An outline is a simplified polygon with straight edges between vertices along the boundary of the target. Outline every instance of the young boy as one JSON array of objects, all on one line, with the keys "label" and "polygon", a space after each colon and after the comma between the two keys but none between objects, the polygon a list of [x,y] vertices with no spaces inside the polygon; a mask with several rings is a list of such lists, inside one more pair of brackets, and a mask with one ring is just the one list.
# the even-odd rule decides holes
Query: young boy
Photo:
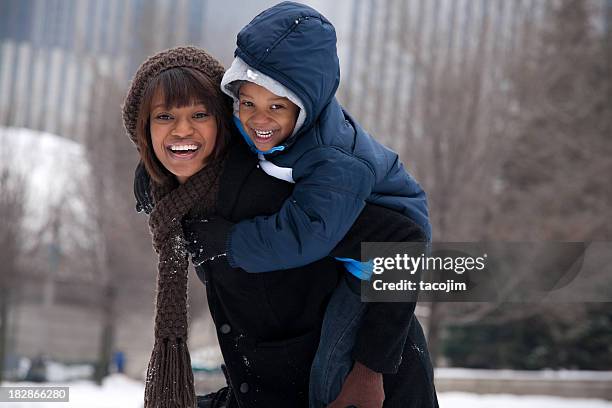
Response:
[{"label": "young boy", "polygon": [[[211,228],[218,238],[203,241],[226,242],[224,247],[204,246],[194,258],[194,264],[225,255],[229,265],[251,272],[260,272],[291,268],[309,263],[328,255],[353,224],[367,201],[401,212],[415,221],[430,240],[431,233],[425,192],[404,169],[396,153],[378,143],[362,129],[334,98],[339,82],[339,65],[334,27],[326,18],[311,8],[297,3],[283,2],[261,13],[238,34],[235,60],[222,79],[222,90],[234,99],[235,122],[246,142],[259,157],[261,168],[270,175],[295,184],[292,196],[283,205],[279,213],[268,216],[261,216],[224,228],[218,224]],[[330,403],[340,391],[344,377],[351,367],[350,353],[363,307],[343,281],[331,300],[325,319],[320,349],[313,365],[311,381],[312,406]],[[360,279],[369,279],[369,269],[355,259],[341,259],[350,273]],[[344,345],[337,346],[330,338],[343,339]],[[338,366],[330,368],[332,358]],[[356,279],[348,278],[354,288]]]},{"label": "young boy", "polygon": [[239,223],[229,231],[225,253],[230,265],[254,272],[284,269],[302,265],[327,255],[340,240],[358,216],[366,201],[399,211],[411,218],[431,237],[426,195],[420,186],[404,169],[396,153],[377,142],[361,128],[336,100],[335,93],[339,84],[339,63],[336,51],[336,38],[333,26],[327,19],[310,7],[292,2],[283,2],[261,13],[238,34],[235,60],[223,78],[222,90],[234,99],[235,121],[245,140],[260,157],[262,169],[273,176],[296,183],[292,199],[288,200],[278,214]]}]

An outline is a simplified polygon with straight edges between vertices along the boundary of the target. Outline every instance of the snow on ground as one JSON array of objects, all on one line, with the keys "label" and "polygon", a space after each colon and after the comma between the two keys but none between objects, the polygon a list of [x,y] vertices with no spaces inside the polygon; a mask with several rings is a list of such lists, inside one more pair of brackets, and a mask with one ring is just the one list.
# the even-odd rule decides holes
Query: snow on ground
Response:
[{"label": "snow on ground", "polygon": [[612,371],[565,370],[534,370],[530,371],[522,370],[498,369],[477,369],[455,368],[436,368],[434,376],[438,379],[472,379],[476,380],[480,379],[491,380],[489,379],[502,380],[553,380],[576,381],[612,381]]},{"label": "snow on ground", "polygon": [[570,399],[548,396],[522,396],[502,394],[488,394],[482,395],[454,392],[446,392],[438,395],[441,408],[546,408],[612,408],[612,401],[608,401],[593,399]]},{"label": "snow on ground", "polygon": [[[142,382],[136,381],[122,375],[115,374],[107,378],[100,388],[91,382],[55,383],[47,383],[43,386],[70,386],[70,403],[44,402],[0,403],[0,408],[133,408],[142,408],[143,404],[144,386]],[[453,392],[439,393],[439,400],[441,408],[581,408],[612,408],[612,401],[607,401],[592,399],[570,399],[547,396],[521,396],[500,394],[490,395],[481,395]],[[4,383],[3,386],[15,385],[19,386],[38,385],[30,383]]]},{"label": "snow on ground", "polygon": [[215,346],[201,347],[190,352],[192,367],[196,371],[202,371],[211,372],[220,371],[220,368],[223,363],[223,357],[219,348],[216,344]]},{"label": "snow on ground", "polygon": [[53,382],[65,382],[77,379],[92,378],[94,371],[93,365],[89,364],[67,366],[63,364],[51,361],[46,363],[46,380]]},{"label": "snow on ground", "polygon": [[553,380],[576,381],[612,381],[612,371],[563,370],[545,370],[531,371],[509,370],[480,370],[472,368],[436,368],[436,378],[466,378],[474,380]]},{"label": "snow on ground", "polygon": [[22,382],[18,383],[3,383],[2,386],[69,386],[69,403],[47,402],[20,402],[12,403],[0,402],[1,408],[75,408],[143,408],[144,385],[142,382],[133,380],[123,375],[115,374],[106,378],[100,387],[93,383],[88,381],[83,381],[68,383],[46,383],[42,384],[26,383]]}]

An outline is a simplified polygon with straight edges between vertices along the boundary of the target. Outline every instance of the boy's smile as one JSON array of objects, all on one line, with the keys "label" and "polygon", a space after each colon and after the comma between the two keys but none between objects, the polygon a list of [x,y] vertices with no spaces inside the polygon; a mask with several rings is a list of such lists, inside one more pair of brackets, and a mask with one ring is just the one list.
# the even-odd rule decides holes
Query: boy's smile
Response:
[{"label": "boy's smile", "polygon": [[[277,132],[278,134],[279,129],[262,129],[250,128],[251,132],[255,134],[250,138],[258,145],[267,145],[274,140],[272,136]],[[268,149],[273,147],[275,146],[268,146]],[[262,150],[267,150],[265,149],[259,149]]]},{"label": "boy's smile", "polygon": [[292,134],[299,112],[299,107],[285,97],[281,97],[254,83],[248,82],[240,87],[239,97],[240,103],[239,118],[245,130],[258,150],[266,151],[281,144]]}]

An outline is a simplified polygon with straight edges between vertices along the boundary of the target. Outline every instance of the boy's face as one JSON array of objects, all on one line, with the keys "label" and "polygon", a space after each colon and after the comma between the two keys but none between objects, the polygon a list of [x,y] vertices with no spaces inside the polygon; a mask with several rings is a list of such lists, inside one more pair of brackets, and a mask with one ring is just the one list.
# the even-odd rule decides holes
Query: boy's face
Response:
[{"label": "boy's face", "polygon": [[165,104],[161,93],[157,92],[152,102],[150,117],[150,129],[152,145],[156,156],[167,170],[176,176],[180,184],[184,183],[187,179],[201,170],[208,162],[215,146],[217,134],[217,124],[214,116],[210,115],[203,103],[180,107],[168,108]]},{"label": "boy's face", "polygon": [[292,134],[299,112],[299,107],[288,99],[274,94],[265,88],[247,81],[240,89],[239,96],[240,105],[239,112],[239,118],[245,130],[257,148],[263,152],[281,144]]}]

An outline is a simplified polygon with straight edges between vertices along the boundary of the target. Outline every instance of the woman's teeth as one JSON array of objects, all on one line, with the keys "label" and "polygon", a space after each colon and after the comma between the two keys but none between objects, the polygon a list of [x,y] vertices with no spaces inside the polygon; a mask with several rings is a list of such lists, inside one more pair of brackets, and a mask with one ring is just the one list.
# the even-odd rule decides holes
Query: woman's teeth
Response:
[{"label": "woman's teeth", "polygon": [[255,130],[254,128],[254,131],[257,136],[258,137],[264,139],[270,138],[272,136],[273,132],[272,130],[264,130],[266,131],[260,130]]},{"label": "woman's teeth", "polygon": [[172,145],[169,147],[171,151],[175,152],[179,152],[196,151],[198,148],[198,146],[194,145]]}]

